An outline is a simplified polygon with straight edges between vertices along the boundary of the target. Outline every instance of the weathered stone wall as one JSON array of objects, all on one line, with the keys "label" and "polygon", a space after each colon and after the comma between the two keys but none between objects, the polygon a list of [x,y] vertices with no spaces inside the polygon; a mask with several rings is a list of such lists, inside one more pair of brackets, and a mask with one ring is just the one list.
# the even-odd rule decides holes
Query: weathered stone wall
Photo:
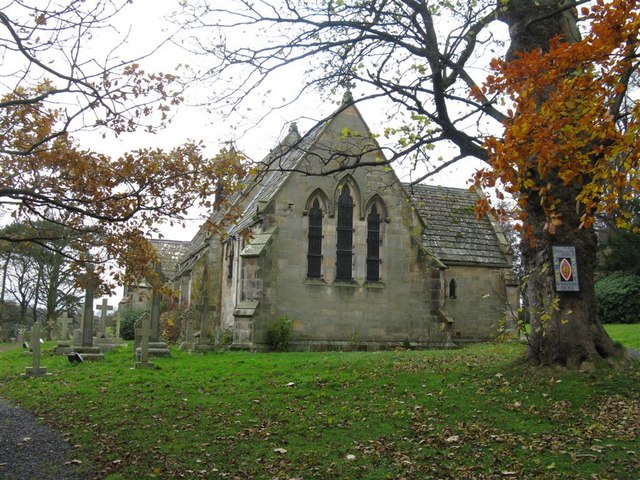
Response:
[{"label": "weathered stone wall", "polygon": [[[453,338],[454,342],[476,341],[488,338],[495,334],[500,325],[501,321],[505,320],[507,307],[507,294],[501,270],[484,267],[466,266],[452,266],[445,272],[446,290],[445,310],[456,320],[453,329]],[[453,278],[456,283],[456,298],[450,298],[448,285]]]},{"label": "weathered stone wall", "polygon": [[[204,308],[208,319],[208,323],[210,330],[205,334],[212,334],[215,328],[220,326],[221,299],[222,279],[222,244],[213,238],[209,242],[209,246],[205,253],[196,261],[191,269],[190,294],[190,306],[194,307],[196,311],[194,326],[194,330],[201,330],[202,310]],[[204,278],[206,274],[206,281]]]},{"label": "weathered stone wall", "polygon": [[[272,202],[272,213],[265,216],[265,226],[278,225],[268,252],[261,257],[262,296],[253,321],[254,343],[266,343],[268,327],[273,320],[285,315],[294,322],[293,347],[303,349],[369,347],[403,345],[407,340],[415,345],[439,344],[444,339],[434,314],[438,308],[438,294],[432,293],[433,280],[428,263],[412,236],[419,236],[423,227],[393,172],[382,168],[363,167],[347,173],[329,176],[307,176],[295,174],[288,179]],[[353,281],[339,281],[335,280],[336,264],[336,201],[347,175],[354,202],[354,232]],[[319,189],[324,200],[322,279],[307,279],[308,201]],[[366,282],[367,206],[377,198],[381,199],[385,209],[382,230],[380,282]],[[348,130],[363,133],[361,119],[343,114],[331,127],[339,132],[328,133],[328,137],[341,138],[340,132]],[[308,168],[318,168],[323,163],[316,157],[310,156]],[[340,151],[345,145],[327,145],[326,151]],[[368,153],[363,161],[373,161],[378,157]],[[436,272],[436,285],[440,283],[440,275]]]},{"label": "weathered stone wall", "polygon": [[[221,293],[221,327],[224,329],[233,327],[234,323],[233,311],[236,305],[238,298],[237,291],[238,283],[237,279],[240,271],[239,266],[240,253],[243,241],[241,237],[228,239],[223,246]],[[231,262],[231,275],[229,275],[229,265]]]}]

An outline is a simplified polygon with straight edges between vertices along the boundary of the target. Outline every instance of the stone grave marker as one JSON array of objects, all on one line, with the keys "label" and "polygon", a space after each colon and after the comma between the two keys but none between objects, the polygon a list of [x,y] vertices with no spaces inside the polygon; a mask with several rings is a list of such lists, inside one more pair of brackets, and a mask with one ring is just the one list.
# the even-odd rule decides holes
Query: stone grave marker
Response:
[{"label": "stone grave marker", "polygon": [[113,306],[108,305],[108,301],[105,297],[102,302],[98,308],[101,313],[98,332],[98,337],[103,339],[106,335],[106,323],[107,315],[108,311],[113,310]]},{"label": "stone grave marker", "polygon": [[121,315],[122,317],[120,310],[118,310],[115,316],[115,335],[116,341],[121,342],[120,332],[121,324]]},{"label": "stone grave marker", "polygon": [[194,333],[194,326],[193,324],[194,320],[192,314],[188,314],[187,319],[185,337],[185,341],[181,342],[180,349],[182,350],[191,351],[195,348]]},{"label": "stone grave marker", "polygon": [[85,298],[83,314],[82,329],[82,340],[81,347],[93,347],[93,326],[94,316],[93,307],[95,291],[97,280],[92,279],[87,286],[85,292]]},{"label": "stone grave marker", "polygon": [[60,336],[59,334],[60,339],[57,346],[54,348],[54,352],[60,354],[68,354],[71,350],[71,343],[68,338],[69,338],[69,325],[73,324],[73,319],[69,317],[68,312],[65,311],[62,316],[58,317],[58,321]]},{"label": "stone grave marker", "polygon": [[150,342],[160,342],[160,317],[161,295],[157,288],[153,286],[152,295],[151,307],[150,324]]},{"label": "stone grave marker", "polygon": [[83,317],[81,331],[80,344],[73,347],[72,351],[80,354],[85,361],[95,361],[104,360],[104,356],[99,347],[93,346],[93,310],[95,289],[98,284],[98,279],[91,268],[89,268],[87,274]]},{"label": "stone grave marker", "polygon": [[35,322],[32,328],[32,367],[26,367],[26,370],[23,376],[28,377],[34,377],[48,375],[47,368],[40,365],[41,350],[40,339],[40,324],[37,322]]},{"label": "stone grave marker", "polygon": [[72,341],[73,345],[76,346],[81,346],[82,344],[82,330],[79,328],[73,330]]},{"label": "stone grave marker", "polygon": [[65,341],[69,339],[69,328],[73,322],[73,318],[69,317],[68,312],[64,311],[62,316],[59,317],[58,320],[60,336],[60,340]]},{"label": "stone grave marker", "polygon": [[[153,325],[152,318],[149,312],[147,310],[139,317],[134,326],[135,337],[134,342],[134,355],[137,360],[141,360],[141,351],[144,327],[144,323],[148,322],[150,328]],[[149,328],[148,355],[151,357],[167,357],[171,356],[170,350],[165,342],[157,341],[152,341],[153,335],[152,329]]]},{"label": "stone grave marker", "polygon": [[105,297],[98,308],[100,310],[101,314],[97,335],[93,340],[93,345],[99,348],[102,353],[115,349],[117,341],[114,338],[107,334],[106,329],[107,312],[114,309],[112,305],[108,305],[108,301]]},{"label": "stone grave marker", "polygon": [[204,352],[213,350],[216,346],[211,341],[210,335],[211,327],[209,319],[209,312],[215,308],[215,305],[209,305],[206,295],[202,303],[196,306],[196,311],[200,313],[200,334],[198,341],[195,345],[195,351]]},{"label": "stone grave marker", "polygon": [[150,316],[146,311],[139,320],[141,320],[141,327],[139,360],[134,363],[134,369],[155,369],[156,365],[149,361],[149,341],[151,333],[150,330]]}]

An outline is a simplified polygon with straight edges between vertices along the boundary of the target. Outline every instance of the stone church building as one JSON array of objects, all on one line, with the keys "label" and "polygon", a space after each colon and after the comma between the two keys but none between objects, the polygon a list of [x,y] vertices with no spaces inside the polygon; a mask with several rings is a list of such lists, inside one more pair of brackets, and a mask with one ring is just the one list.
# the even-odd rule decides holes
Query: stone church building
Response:
[{"label": "stone church building", "polygon": [[[195,328],[210,338],[224,329],[232,329],[234,347],[260,350],[268,347],[268,330],[273,321],[284,316],[293,321],[291,350],[358,349],[382,349],[400,346],[435,347],[477,341],[493,336],[517,303],[518,292],[513,280],[510,248],[501,232],[488,218],[476,219],[474,206],[479,194],[467,190],[421,185],[403,185],[389,166],[356,106],[347,98],[333,116],[301,137],[294,124],[285,139],[263,160],[262,169],[246,182],[246,188],[228,200],[242,213],[223,238],[210,235],[203,227],[185,248],[184,256],[172,267],[173,281],[182,305],[191,305],[198,313]],[[214,222],[225,212],[215,211],[210,220]]]}]

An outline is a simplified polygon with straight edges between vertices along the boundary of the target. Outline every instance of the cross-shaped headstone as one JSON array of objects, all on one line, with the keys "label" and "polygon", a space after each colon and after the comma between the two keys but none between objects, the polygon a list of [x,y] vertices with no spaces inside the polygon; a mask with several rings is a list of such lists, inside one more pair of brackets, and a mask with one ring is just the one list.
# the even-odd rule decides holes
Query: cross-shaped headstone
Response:
[{"label": "cross-shaped headstone", "polygon": [[158,288],[154,287],[152,291],[151,313],[150,316],[150,340],[153,342],[158,342],[160,339],[160,309],[162,296]]},{"label": "cross-shaped headstone", "polygon": [[58,322],[60,326],[60,340],[67,340],[68,338],[69,326],[73,323],[73,318],[69,317],[68,312],[65,311],[59,318],[58,316]]},{"label": "cross-shaped headstone", "polygon": [[100,337],[104,337],[106,333],[106,323],[107,313],[109,310],[113,310],[113,306],[108,305],[108,301],[105,297],[102,301],[101,305],[97,307],[101,313],[98,336]]},{"label": "cross-shaped headstone", "polygon": [[209,335],[211,328],[209,320],[209,312],[217,307],[212,304],[208,304],[206,297],[202,303],[195,307],[196,311],[200,312],[200,332],[199,343],[210,343]]},{"label": "cross-shaped headstone", "polygon": [[141,361],[147,363],[149,358],[148,350],[149,346],[150,326],[150,318],[148,315],[144,315],[142,319],[141,349]]},{"label": "cross-shaped headstone", "polygon": [[152,285],[151,311],[150,322],[150,342],[160,342],[160,313],[162,296],[161,285],[163,281],[164,283],[167,279],[162,270],[162,265],[158,262],[154,265],[155,276],[149,280]]},{"label": "cross-shaped headstone", "polygon": [[31,337],[32,339],[32,367],[27,367],[24,376],[36,376],[47,375],[47,371],[46,367],[40,367],[40,358],[41,354],[40,345],[40,325],[37,321],[33,324]]},{"label": "cross-shaped headstone", "polygon": [[193,316],[189,314],[187,321],[186,330],[185,341],[189,343],[193,343],[194,339],[194,337]]},{"label": "cross-shaped headstone", "polygon": [[149,362],[149,352],[150,328],[150,316],[146,311],[142,316],[141,321],[142,325],[141,332],[140,355],[140,361],[135,363],[133,367],[137,369],[144,368],[152,369],[156,366],[151,362]]},{"label": "cross-shaped headstone", "polygon": [[92,267],[93,266],[89,266],[83,282],[85,287],[85,294],[84,311],[82,329],[82,347],[93,347],[93,309],[95,289],[98,285],[99,280]]}]

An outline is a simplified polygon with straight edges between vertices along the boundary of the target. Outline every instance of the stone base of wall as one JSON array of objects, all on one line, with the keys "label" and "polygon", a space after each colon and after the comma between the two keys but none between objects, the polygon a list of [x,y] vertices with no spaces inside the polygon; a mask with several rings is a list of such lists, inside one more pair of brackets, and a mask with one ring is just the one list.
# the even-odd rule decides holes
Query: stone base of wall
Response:
[{"label": "stone base of wall", "polygon": [[[292,352],[315,352],[334,351],[355,352],[360,351],[364,352],[379,351],[406,350],[441,349],[447,349],[458,348],[458,345],[444,342],[437,342],[423,343],[411,342],[408,344],[405,342],[361,342],[339,341],[290,341],[287,351]],[[267,352],[271,350],[268,344],[245,343],[233,343],[230,348],[233,350],[246,350],[256,352]]]}]

